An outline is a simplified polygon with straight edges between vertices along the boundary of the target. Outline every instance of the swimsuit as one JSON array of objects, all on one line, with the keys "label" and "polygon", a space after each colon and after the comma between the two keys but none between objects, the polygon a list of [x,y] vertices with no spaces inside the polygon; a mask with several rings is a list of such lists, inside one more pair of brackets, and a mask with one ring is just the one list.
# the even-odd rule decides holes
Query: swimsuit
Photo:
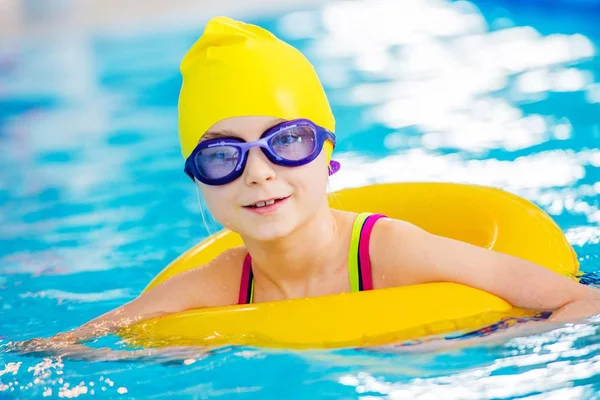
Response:
[{"label": "swimsuit", "polygon": [[[356,292],[373,289],[369,247],[370,238],[374,224],[378,219],[386,217],[380,214],[362,213],[357,216],[353,226],[349,252],[349,275],[351,292]],[[254,289],[254,282],[252,268],[252,260],[250,254],[246,254],[243,264],[238,304],[251,304],[253,301]]]}]

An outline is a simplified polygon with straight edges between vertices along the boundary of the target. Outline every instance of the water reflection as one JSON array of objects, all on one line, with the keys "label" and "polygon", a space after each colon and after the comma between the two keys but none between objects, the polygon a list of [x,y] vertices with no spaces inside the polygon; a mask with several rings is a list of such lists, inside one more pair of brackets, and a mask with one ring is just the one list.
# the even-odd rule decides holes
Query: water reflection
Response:
[{"label": "water reflection", "polygon": [[[476,352],[466,349],[458,349],[435,354],[437,363],[447,363],[445,373],[411,379],[404,379],[400,376],[396,381],[365,372],[343,375],[337,378],[340,384],[354,387],[357,394],[370,395],[385,395],[393,399],[432,399],[436,398],[453,399],[510,398],[543,392],[545,397],[532,398],[583,398],[595,392],[594,386],[582,384],[574,389],[573,382],[595,382],[600,374],[600,347],[593,338],[598,338],[598,326],[578,324],[555,329],[546,333],[515,337],[503,344],[493,343],[481,348]],[[470,363],[480,364],[473,368],[459,369],[458,365],[471,359]]]},{"label": "water reflection", "polygon": [[[533,200],[556,219],[580,254],[584,269],[597,270],[600,238],[600,150],[600,84],[597,70],[597,31],[583,29],[598,22],[590,15],[547,23],[521,17],[518,23],[507,10],[490,13],[488,3],[435,0],[405,1],[377,1],[330,2],[271,19],[257,20],[304,51],[313,61],[324,82],[337,115],[339,142],[337,155],[344,167],[331,181],[331,190],[373,183],[403,181],[450,181],[498,186]],[[176,102],[179,86],[178,61],[201,30],[197,23],[159,31],[115,33],[86,32],[79,36],[11,46],[9,66],[0,68],[0,218],[1,308],[2,334],[16,339],[50,334],[82,322],[132,298],[170,260],[206,235],[193,186],[183,173],[177,140]],[[150,392],[136,384],[155,385],[156,393],[184,393],[200,388],[207,393],[225,394],[239,387],[252,392],[266,390],[265,371],[286,370],[285,383],[298,378],[298,387],[343,396],[438,399],[522,396],[544,390],[548,398],[584,398],[594,391],[600,366],[597,321],[510,340],[506,343],[420,355],[357,358],[324,351],[323,368],[292,353],[244,352],[243,363],[222,357],[170,372],[132,367],[115,369],[67,364],[50,360],[25,370],[18,360],[2,355],[0,391],[73,396],[103,391],[116,396],[120,387],[139,398]],[[51,380],[35,382],[37,371],[56,371]],[[146,376],[166,376],[151,383],[131,371],[138,368]],[[207,383],[196,383],[185,375],[200,372]]]},{"label": "water reflection", "polygon": [[[555,138],[564,140],[570,137],[571,122],[563,116],[557,120],[554,115],[525,114],[517,103],[531,101],[530,94],[582,91],[594,93],[592,68],[572,66],[593,59],[596,50],[588,37],[580,34],[552,34],[544,36],[532,27],[511,27],[491,32],[476,6],[469,2],[420,1],[403,4],[386,0],[381,1],[333,3],[326,7],[320,16],[323,22],[325,37],[308,50],[327,63],[330,58],[339,64],[335,76],[340,74],[339,59],[348,59],[346,75],[361,73],[378,82],[348,82],[348,92],[345,98],[349,105],[364,105],[362,117],[396,129],[416,126],[422,134],[421,145],[429,149],[450,148],[472,151],[500,148],[515,150],[530,147]],[[315,33],[294,30],[289,20],[284,19],[284,30],[310,37]],[[436,23],[421,24],[423,14]],[[339,87],[339,77],[334,77],[333,87]]]}]

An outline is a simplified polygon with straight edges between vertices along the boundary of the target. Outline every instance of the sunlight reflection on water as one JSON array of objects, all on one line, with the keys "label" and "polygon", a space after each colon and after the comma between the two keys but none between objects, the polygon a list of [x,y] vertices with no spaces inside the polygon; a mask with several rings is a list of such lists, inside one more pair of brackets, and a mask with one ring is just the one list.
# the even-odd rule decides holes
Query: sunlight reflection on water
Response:
[{"label": "sunlight reflection on water", "polygon": [[[335,154],[343,169],[331,179],[331,190],[376,183],[404,181],[449,181],[496,186],[527,197],[553,216],[577,250],[584,270],[599,271],[600,217],[600,85],[598,73],[598,33],[592,11],[557,16],[541,7],[524,12],[517,3],[430,0],[408,1],[379,0],[375,1],[334,1],[257,21],[291,42],[310,57],[323,80],[337,116],[339,144]],[[179,60],[202,28],[196,25],[124,35],[93,33],[13,47],[11,61],[0,68],[0,225],[0,261],[3,275],[0,279],[0,332],[5,340],[52,334],[83,322],[134,297],[167,262],[208,234],[202,224],[195,191],[183,174],[176,133]],[[205,358],[182,351],[171,355],[178,367],[151,358],[129,363],[71,362],[52,359],[29,359],[0,353],[0,395],[71,397],[90,395],[141,397],[183,395],[307,398],[321,392],[321,397],[452,399],[529,397],[539,399],[590,398],[599,390],[598,320],[485,344],[408,353],[345,350],[301,353],[250,349],[224,349]]]}]

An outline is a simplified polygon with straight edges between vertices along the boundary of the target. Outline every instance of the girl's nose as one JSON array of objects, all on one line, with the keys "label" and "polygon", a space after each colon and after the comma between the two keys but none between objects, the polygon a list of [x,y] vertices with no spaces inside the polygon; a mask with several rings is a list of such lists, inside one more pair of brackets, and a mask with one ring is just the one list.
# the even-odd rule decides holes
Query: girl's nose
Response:
[{"label": "girl's nose", "polygon": [[276,175],[273,165],[264,154],[260,148],[251,148],[247,155],[248,156],[244,173],[244,179],[246,184],[250,186],[255,185],[262,184],[267,181],[274,179]]}]

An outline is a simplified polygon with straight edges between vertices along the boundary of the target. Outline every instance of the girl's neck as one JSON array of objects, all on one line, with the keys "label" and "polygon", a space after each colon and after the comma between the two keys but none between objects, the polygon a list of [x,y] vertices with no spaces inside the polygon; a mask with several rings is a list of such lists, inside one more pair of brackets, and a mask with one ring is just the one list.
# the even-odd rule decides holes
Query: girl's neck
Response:
[{"label": "girl's neck", "polygon": [[256,281],[261,283],[261,287],[272,286],[286,298],[296,297],[293,292],[306,290],[312,281],[326,275],[326,270],[330,269],[332,264],[338,261],[345,242],[342,238],[339,219],[325,201],[314,217],[284,237],[268,242],[244,238],[245,245],[252,256],[253,271]]}]

